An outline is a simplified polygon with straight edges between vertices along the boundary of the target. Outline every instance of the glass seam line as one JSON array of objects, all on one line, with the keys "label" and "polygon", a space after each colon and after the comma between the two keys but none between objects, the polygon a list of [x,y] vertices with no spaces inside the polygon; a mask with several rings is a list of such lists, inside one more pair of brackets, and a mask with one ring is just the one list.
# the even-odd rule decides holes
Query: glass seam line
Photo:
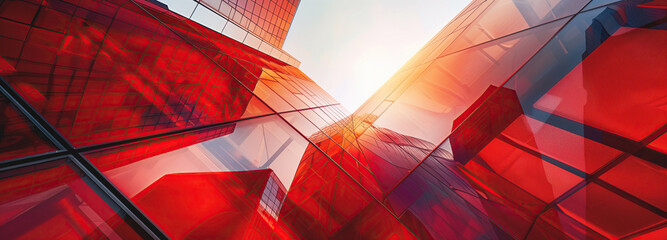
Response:
[{"label": "glass seam line", "polygon": [[[85,176],[89,177],[95,184],[101,190],[148,234],[155,239],[164,239],[168,238],[160,228],[156,225],[135,205],[110,182],[93,164],[77,151],[71,143],[63,136],[47,121],[24,99],[5,81],[4,77],[0,76],[0,87],[3,87],[8,94],[7,98],[15,98],[15,101],[27,112],[26,116],[30,116],[29,119],[34,120],[33,124],[38,126],[45,131],[44,133],[49,139],[62,146],[72,157],[72,161],[78,166]],[[32,165],[29,161],[24,164]]]}]

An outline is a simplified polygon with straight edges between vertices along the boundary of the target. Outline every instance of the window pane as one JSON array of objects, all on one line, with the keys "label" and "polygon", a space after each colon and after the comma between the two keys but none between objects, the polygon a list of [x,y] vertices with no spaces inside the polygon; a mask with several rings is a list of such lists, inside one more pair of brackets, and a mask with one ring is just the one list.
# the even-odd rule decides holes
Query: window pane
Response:
[{"label": "window pane", "polygon": [[32,125],[26,117],[22,115],[4,95],[0,93],[0,161],[10,159],[32,155],[57,150],[54,146],[47,142],[41,132]]},{"label": "window pane", "polygon": [[285,195],[292,185],[301,158],[309,142],[276,115],[208,128],[90,152],[85,154],[112,182],[156,223],[168,235],[174,239],[189,238],[213,238],[221,236],[241,239],[256,234],[269,234],[268,228],[275,225]]},{"label": "window pane", "polygon": [[149,237],[144,234],[140,234],[136,224],[123,213],[118,213],[119,206],[111,205],[89,185],[90,180],[83,176],[64,159],[47,163],[0,173],[0,231],[5,239],[143,239]]}]

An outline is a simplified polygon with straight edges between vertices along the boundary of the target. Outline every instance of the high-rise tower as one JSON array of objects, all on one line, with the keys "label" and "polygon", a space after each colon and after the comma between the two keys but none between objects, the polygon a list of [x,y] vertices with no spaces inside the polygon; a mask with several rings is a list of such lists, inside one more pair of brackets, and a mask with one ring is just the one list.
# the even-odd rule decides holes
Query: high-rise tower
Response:
[{"label": "high-rise tower", "polygon": [[664,239],[667,235],[667,195],[663,189],[667,182],[667,107],[667,3],[661,0],[615,1],[547,1],[475,0],[447,25],[360,108],[350,113],[298,69],[298,61],[280,49],[299,1],[253,0],[194,1],[94,0],[0,0],[0,230],[3,239],[380,239]]}]

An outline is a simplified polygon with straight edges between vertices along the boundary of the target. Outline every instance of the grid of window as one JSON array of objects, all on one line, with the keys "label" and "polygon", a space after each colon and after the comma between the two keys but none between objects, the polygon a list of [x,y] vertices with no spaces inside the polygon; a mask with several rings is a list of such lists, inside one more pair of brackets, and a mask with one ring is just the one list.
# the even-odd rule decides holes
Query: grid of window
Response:
[{"label": "grid of window", "polygon": [[[161,8],[168,10],[163,13],[169,15],[176,13],[194,21],[214,31],[225,34],[224,35],[293,66],[299,66],[300,62],[288,53],[281,49],[286,34],[296,9],[290,7],[291,14],[289,19],[277,18],[275,16],[270,18],[264,18],[252,17],[252,12],[244,10],[246,2],[224,1],[173,0],[162,0],[158,2],[152,1]],[[247,7],[258,10],[265,9],[273,9],[274,12],[266,12],[265,15],[287,15],[286,9],[277,6],[287,6],[288,2],[263,1],[257,3],[249,2]],[[279,31],[276,24],[280,24],[284,27],[284,31],[280,34],[280,38],[271,34],[261,27],[273,27],[271,31]]]},{"label": "grid of window", "polygon": [[283,201],[286,195],[286,191],[285,187],[281,184],[279,179],[273,173],[269,178],[267,182],[266,186],[262,194],[260,204],[262,210],[258,209],[258,211],[265,211],[272,217],[277,220],[280,209]]},{"label": "grid of window", "polygon": [[238,24],[276,47],[281,48],[283,44],[297,8],[300,0],[206,0],[198,0],[227,17]]}]

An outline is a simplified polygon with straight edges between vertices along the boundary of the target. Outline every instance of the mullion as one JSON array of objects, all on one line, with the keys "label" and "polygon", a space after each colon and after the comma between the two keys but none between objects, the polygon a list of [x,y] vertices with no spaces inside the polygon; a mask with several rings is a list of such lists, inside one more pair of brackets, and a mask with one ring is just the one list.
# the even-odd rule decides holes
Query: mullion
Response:
[{"label": "mullion", "polygon": [[[135,222],[140,225],[141,229],[147,234],[156,239],[163,239],[167,238],[166,234],[160,229],[135,205],[108,179],[89,161],[63,136],[47,121],[24,99],[7,83],[3,77],[0,77],[0,89],[12,103],[15,103],[17,107],[30,121],[34,125],[58,148],[66,150],[63,152],[58,152],[58,155],[63,154],[71,154],[73,162],[83,172],[85,176],[91,179],[95,184],[104,194],[98,193],[102,197],[107,197],[118,206]],[[26,161],[12,161],[7,163],[17,166],[19,164],[32,165],[44,162],[38,157],[34,158],[27,158]]]}]

